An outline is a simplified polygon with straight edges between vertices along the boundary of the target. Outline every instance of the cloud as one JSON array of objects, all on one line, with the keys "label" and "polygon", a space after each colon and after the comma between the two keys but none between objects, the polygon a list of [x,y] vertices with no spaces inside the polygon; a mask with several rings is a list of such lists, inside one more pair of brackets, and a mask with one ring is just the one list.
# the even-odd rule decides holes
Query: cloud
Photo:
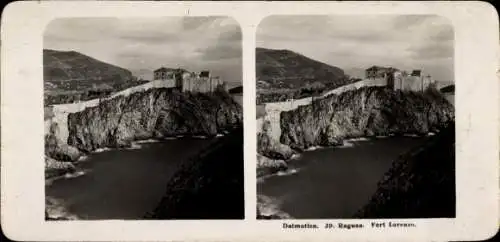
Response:
[{"label": "cloud", "polygon": [[436,16],[432,15],[400,15],[394,17],[393,25],[394,29],[400,30],[402,29],[406,29],[410,26],[417,26],[422,24],[426,22],[429,18],[433,18]]},{"label": "cloud", "polygon": [[223,59],[226,59],[241,58],[242,53],[241,50],[241,46],[235,45],[223,45],[221,46],[215,46],[199,51],[203,54],[202,55],[203,60],[211,61]]},{"label": "cloud", "polygon": [[296,51],[317,60],[346,69],[359,68],[364,68],[374,65],[390,65],[400,68],[421,68],[433,62],[439,63],[441,69],[431,68],[431,75],[443,79],[453,79],[453,61],[439,62],[443,60],[453,60],[454,38],[453,28],[445,18],[433,15],[327,15],[323,16],[271,16],[264,19],[257,28],[257,46],[266,48],[279,49],[288,49]]},{"label": "cloud", "polygon": [[100,60],[126,68],[134,72],[143,74],[148,70],[153,70],[161,66],[180,67],[195,71],[222,66],[236,70],[229,73],[229,76],[221,76],[225,79],[241,80],[242,70],[241,63],[233,60],[241,57],[241,31],[238,23],[231,18],[218,16],[216,17],[166,17],[160,18],[156,17],[146,18],[70,18],[56,19],[48,25],[44,34],[44,48],[60,50],[75,50]]},{"label": "cloud", "polygon": [[424,60],[440,59],[445,58],[452,58],[454,50],[453,46],[449,43],[445,42],[434,42],[436,43],[417,46],[411,46],[408,50],[413,58]]}]

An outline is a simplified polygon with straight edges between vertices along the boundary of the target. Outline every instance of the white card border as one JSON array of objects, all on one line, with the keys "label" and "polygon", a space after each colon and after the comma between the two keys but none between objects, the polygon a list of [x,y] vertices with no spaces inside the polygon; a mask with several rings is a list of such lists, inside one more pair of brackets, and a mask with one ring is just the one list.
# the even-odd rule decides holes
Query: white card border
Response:
[{"label": "white card border", "polygon": [[[6,235],[13,240],[33,240],[44,241],[119,240],[123,241],[224,239],[255,240],[318,240],[345,239],[386,240],[390,239],[435,240],[475,240],[487,238],[496,232],[498,225],[498,154],[499,139],[498,112],[499,108],[497,71],[499,56],[498,14],[492,5],[482,2],[13,2],[5,7],[2,17],[1,77],[2,119],[2,153],[1,175],[2,183],[2,227]],[[315,231],[281,230],[281,221],[255,221],[256,188],[255,155],[256,145],[255,128],[255,31],[258,24],[264,17],[273,14],[436,14],[448,18],[455,27],[455,53],[457,148],[457,219],[410,219],[417,224],[417,228],[404,230],[385,229],[381,230],[370,229],[342,231],[319,230]],[[222,15],[231,16],[241,24],[243,35],[243,51],[245,162],[245,221],[77,221],[45,222],[44,217],[44,189],[36,189],[43,187],[43,82],[39,80],[42,75],[41,58],[43,28],[52,19],[58,17],[120,16],[125,17],[180,15]],[[324,221],[334,222],[347,220],[299,220],[320,223]]]}]

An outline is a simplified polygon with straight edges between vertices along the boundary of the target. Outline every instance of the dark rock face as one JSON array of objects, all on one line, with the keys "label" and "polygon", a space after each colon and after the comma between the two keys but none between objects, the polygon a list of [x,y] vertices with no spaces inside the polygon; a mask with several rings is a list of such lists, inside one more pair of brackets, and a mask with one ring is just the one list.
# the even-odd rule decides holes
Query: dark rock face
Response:
[{"label": "dark rock face", "polygon": [[242,107],[235,102],[226,92],[220,90],[213,93],[184,93],[174,89],[160,88],[162,89],[153,89],[143,92],[134,93],[128,96],[122,96],[109,100],[105,100],[97,106],[88,108],[81,112],[69,114],[68,119],[68,127],[69,133],[68,144],[84,151],[90,151],[104,147],[119,147],[128,146],[134,140],[152,138],[163,138],[168,136],[185,135],[200,135],[213,136],[225,130],[242,123]]},{"label": "dark rock face", "polygon": [[440,94],[433,91],[422,93],[395,91],[382,87],[367,87],[347,92],[338,95],[332,95],[316,101],[309,105],[303,106],[291,111],[281,113],[280,123],[282,132],[280,142],[295,149],[302,149],[317,145],[327,146],[341,145],[344,139],[366,136],[397,134],[424,134],[442,129],[444,124],[454,119],[454,107]]},{"label": "dark rock face", "polygon": [[443,130],[426,144],[402,156],[393,163],[393,167],[385,174],[383,179],[378,183],[378,189],[368,204],[354,215],[358,218],[425,218],[446,217],[451,218],[456,216],[455,157],[455,126],[453,121]]},{"label": "dark rock face", "polygon": [[148,219],[244,219],[244,202],[243,137],[243,128],[241,127],[230,132],[230,134],[218,139],[196,157],[185,163],[172,179],[167,186],[167,190],[158,207],[153,211],[144,217]]}]

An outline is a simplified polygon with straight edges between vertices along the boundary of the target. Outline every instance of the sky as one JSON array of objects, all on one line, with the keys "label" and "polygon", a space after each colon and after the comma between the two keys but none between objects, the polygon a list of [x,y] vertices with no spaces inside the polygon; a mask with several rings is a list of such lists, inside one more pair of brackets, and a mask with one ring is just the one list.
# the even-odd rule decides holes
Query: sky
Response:
[{"label": "sky", "polygon": [[257,31],[257,47],[261,47],[273,49],[288,49],[325,63],[342,68],[347,74],[355,76],[363,75],[363,70],[373,65],[390,66],[403,70],[421,69],[438,81],[450,82],[454,80],[453,62],[454,50],[454,34],[452,25],[444,18],[432,15],[331,15],[327,16],[271,16],[264,19],[259,25]]},{"label": "sky", "polygon": [[49,49],[67,51],[71,50],[79,52],[105,62],[125,68],[133,72],[136,76],[147,79],[152,79],[152,71],[160,67],[183,68],[192,71],[211,70],[213,75],[219,76],[228,82],[241,83],[242,75],[242,61],[241,30],[238,23],[230,17],[159,17],[153,18],[67,18],[53,20],[47,27],[44,34],[44,48]]}]

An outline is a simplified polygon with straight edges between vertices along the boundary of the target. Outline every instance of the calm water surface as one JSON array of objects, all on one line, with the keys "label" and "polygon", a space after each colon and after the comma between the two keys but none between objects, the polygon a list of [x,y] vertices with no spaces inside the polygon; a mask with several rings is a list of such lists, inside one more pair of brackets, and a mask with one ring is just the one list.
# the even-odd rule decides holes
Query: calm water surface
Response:
[{"label": "calm water surface", "polygon": [[81,219],[132,219],[141,218],[145,213],[154,209],[164,194],[168,181],[178,169],[180,164],[188,159],[209,144],[210,140],[206,139],[183,138],[179,139],[163,141],[158,143],[141,143],[139,149],[119,150],[111,150],[92,154],[84,161],[79,164],[80,168],[84,171],[84,175],[73,178],[56,180],[50,185],[46,185],[46,196],[61,201],[68,212],[77,216]]},{"label": "calm water surface", "polygon": [[352,141],[344,148],[327,148],[304,152],[297,160],[290,162],[291,168],[298,171],[290,175],[274,176],[270,177],[258,184],[258,193],[274,201],[273,206],[278,206],[280,210],[295,218],[349,218],[359,209],[367,203],[376,190],[378,182],[390,168],[394,159],[413,148],[424,143],[427,138],[399,137],[392,137],[362,141]]}]

